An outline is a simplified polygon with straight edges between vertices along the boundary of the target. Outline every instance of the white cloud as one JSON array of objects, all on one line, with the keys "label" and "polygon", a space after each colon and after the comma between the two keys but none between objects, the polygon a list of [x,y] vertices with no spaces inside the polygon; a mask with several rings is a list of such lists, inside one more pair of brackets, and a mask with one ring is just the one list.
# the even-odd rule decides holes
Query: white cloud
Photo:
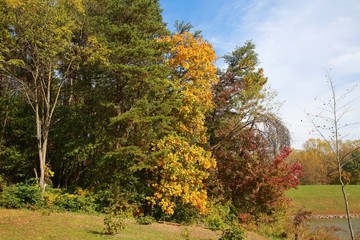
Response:
[{"label": "white cloud", "polygon": [[360,48],[355,48],[351,50],[353,51],[346,51],[342,54],[337,55],[330,59],[329,58],[328,64],[329,66],[333,66],[334,69],[338,69],[342,73],[360,73]]},{"label": "white cloud", "polygon": [[[194,24],[196,29],[201,29],[205,38],[211,41],[219,56],[233,51],[236,46],[241,46],[247,40],[253,40],[263,68],[272,88],[277,90],[279,101],[285,101],[280,113],[283,119],[293,133],[294,147],[300,147],[302,143],[310,137],[315,137],[308,134],[310,127],[299,120],[306,118],[304,110],[316,112],[314,96],[326,96],[329,92],[325,76],[325,69],[333,68],[334,80],[339,88],[341,89],[360,82],[360,1],[352,0],[301,0],[268,0],[246,1],[220,0],[202,0],[204,14],[196,14],[189,20]],[[357,109],[349,114],[349,121],[359,119],[360,115],[360,100],[353,103]],[[351,129],[351,138],[360,138],[360,126]],[[353,93],[360,97],[360,89]],[[219,66],[224,66],[223,61],[219,61]],[[190,15],[192,10],[190,5],[188,9]]]},{"label": "white cloud", "polygon": [[[227,41],[228,44],[246,39],[253,39],[263,67],[272,87],[279,92],[279,100],[286,100],[281,112],[281,116],[292,132],[295,147],[300,147],[303,142],[310,137],[309,133],[310,129],[308,125],[300,121],[306,118],[303,110],[316,111],[313,100],[315,96],[325,94],[329,92],[326,84],[325,69],[333,68],[336,74],[334,79],[339,87],[345,86],[349,83],[360,82],[356,77],[360,77],[360,14],[360,2],[354,1],[325,1],[319,0],[287,1],[261,1],[249,7],[243,16],[239,17],[241,21],[238,28],[233,29],[229,37],[232,41]],[[360,131],[354,128],[352,137],[360,138]],[[353,117],[360,116],[358,108],[356,114],[351,113]],[[220,42],[226,42],[226,39],[216,40]]]}]

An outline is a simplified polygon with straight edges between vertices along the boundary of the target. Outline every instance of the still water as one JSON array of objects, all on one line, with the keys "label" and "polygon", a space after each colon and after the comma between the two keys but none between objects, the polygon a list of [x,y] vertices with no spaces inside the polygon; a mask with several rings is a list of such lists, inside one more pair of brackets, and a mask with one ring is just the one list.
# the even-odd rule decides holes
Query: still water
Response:
[{"label": "still water", "polygon": [[[347,219],[315,219],[311,221],[310,225],[315,228],[316,227],[331,227],[333,226],[340,229],[342,230],[336,232],[337,236],[345,240],[350,239],[350,235],[349,232]],[[354,232],[355,238],[356,238],[360,237],[360,219],[358,218],[356,219],[352,219],[352,225]]]}]

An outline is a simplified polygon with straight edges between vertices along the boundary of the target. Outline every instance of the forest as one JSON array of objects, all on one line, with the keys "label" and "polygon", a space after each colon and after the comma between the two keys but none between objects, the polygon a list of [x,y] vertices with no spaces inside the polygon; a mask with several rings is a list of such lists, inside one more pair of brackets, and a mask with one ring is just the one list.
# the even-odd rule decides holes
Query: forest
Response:
[{"label": "forest", "polygon": [[[259,59],[252,41],[247,41],[223,57],[227,65],[226,69],[218,69],[215,63],[218,58],[211,44],[201,36],[201,31],[194,31],[190,23],[176,22],[175,32],[171,32],[163,20],[159,2],[152,0],[0,0],[0,206],[7,208],[34,208],[107,213],[109,217],[105,219],[109,232],[115,232],[114,218],[125,213],[141,219],[154,219],[181,223],[202,222],[214,230],[252,221],[256,225],[277,221],[290,205],[284,192],[301,184],[337,184],[336,163],[329,160],[332,153],[324,141],[310,138],[301,150],[292,149],[289,131],[277,114],[276,94],[268,89],[265,71],[259,67]],[[343,168],[346,183],[360,184],[360,163],[355,161]],[[358,141],[342,142],[341,148],[345,150],[358,145]],[[359,150],[348,157],[358,158]]]}]

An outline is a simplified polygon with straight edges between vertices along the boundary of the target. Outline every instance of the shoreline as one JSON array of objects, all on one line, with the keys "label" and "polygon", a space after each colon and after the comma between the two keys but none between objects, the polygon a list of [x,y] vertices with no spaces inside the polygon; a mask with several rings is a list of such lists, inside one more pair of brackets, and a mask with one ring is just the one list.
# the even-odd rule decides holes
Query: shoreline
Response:
[{"label": "shoreline", "polygon": [[[310,219],[347,219],[347,216],[344,214],[334,214],[324,215],[326,214],[322,215],[318,214],[319,215],[312,215],[311,214]],[[350,218],[352,219],[356,219],[360,218],[360,214],[350,214]]]}]

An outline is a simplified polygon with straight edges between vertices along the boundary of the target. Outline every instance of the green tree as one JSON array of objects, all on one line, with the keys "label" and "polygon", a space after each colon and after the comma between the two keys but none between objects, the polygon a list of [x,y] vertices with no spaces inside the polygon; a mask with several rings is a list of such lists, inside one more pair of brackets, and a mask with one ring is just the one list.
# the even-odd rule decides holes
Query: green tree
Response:
[{"label": "green tree", "polygon": [[[56,1],[34,0],[24,1],[6,0],[1,2],[1,13],[3,22],[1,31],[6,33],[8,50],[2,68],[2,74],[10,81],[16,82],[17,88],[26,98],[34,112],[38,153],[39,181],[42,192],[45,192],[46,180],[52,173],[47,162],[49,134],[51,125],[53,121],[53,117],[59,98],[61,89],[63,85],[68,79],[68,71],[60,72],[61,66],[65,59],[71,59],[73,54],[71,40],[72,33],[76,28],[76,23],[72,16],[72,11],[82,12],[79,1]],[[69,68],[70,64],[64,68]]]},{"label": "green tree", "polygon": [[57,154],[64,157],[64,162],[55,166],[65,178],[68,172],[72,175],[67,184],[79,184],[107,189],[110,187],[115,195],[124,195],[139,203],[145,203],[144,194],[149,194],[148,182],[152,177],[147,170],[151,166],[149,157],[156,142],[164,136],[172,127],[170,121],[173,117],[170,113],[176,103],[171,101],[170,82],[167,78],[169,70],[163,59],[169,45],[159,41],[160,36],[169,35],[162,20],[158,1],[145,0],[129,1],[101,0],[103,1],[85,1],[84,6],[86,17],[81,25],[81,30],[75,34],[74,40],[80,51],[79,68],[73,70],[74,80],[73,85],[66,85],[64,89],[66,94],[67,106],[62,109],[64,113],[68,114],[73,125],[66,124],[65,128],[71,130],[59,129],[61,134],[60,139],[70,137],[71,142],[60,141],[65,148],[57,148]]},{"label": "green tree", "polygon": [[21,97],[18,92],[14,91],[7,81],[1,81],[0,84],[0,174],[9,182],[21,182],[33,176],[34,161],[33,160],[36,150],[31,143],[36,143],[35,139],[33,135],[34,129],[32,124],[32,119],[28,114],[31,110],[25,101]]},{"label": "green tree", "polygon": [[[347,153],[351,152],[344,158],[344,162],[346,162],[343,167],[344,178],[347,183],[350,184],[359,184],[360,182],[360,151],[358,147],[360,145],[360,141],[358,140],[350,140],[343,142],[341,145],[341,151],[343,156]],[[350,151],[353,150],[355,151]]]}]

